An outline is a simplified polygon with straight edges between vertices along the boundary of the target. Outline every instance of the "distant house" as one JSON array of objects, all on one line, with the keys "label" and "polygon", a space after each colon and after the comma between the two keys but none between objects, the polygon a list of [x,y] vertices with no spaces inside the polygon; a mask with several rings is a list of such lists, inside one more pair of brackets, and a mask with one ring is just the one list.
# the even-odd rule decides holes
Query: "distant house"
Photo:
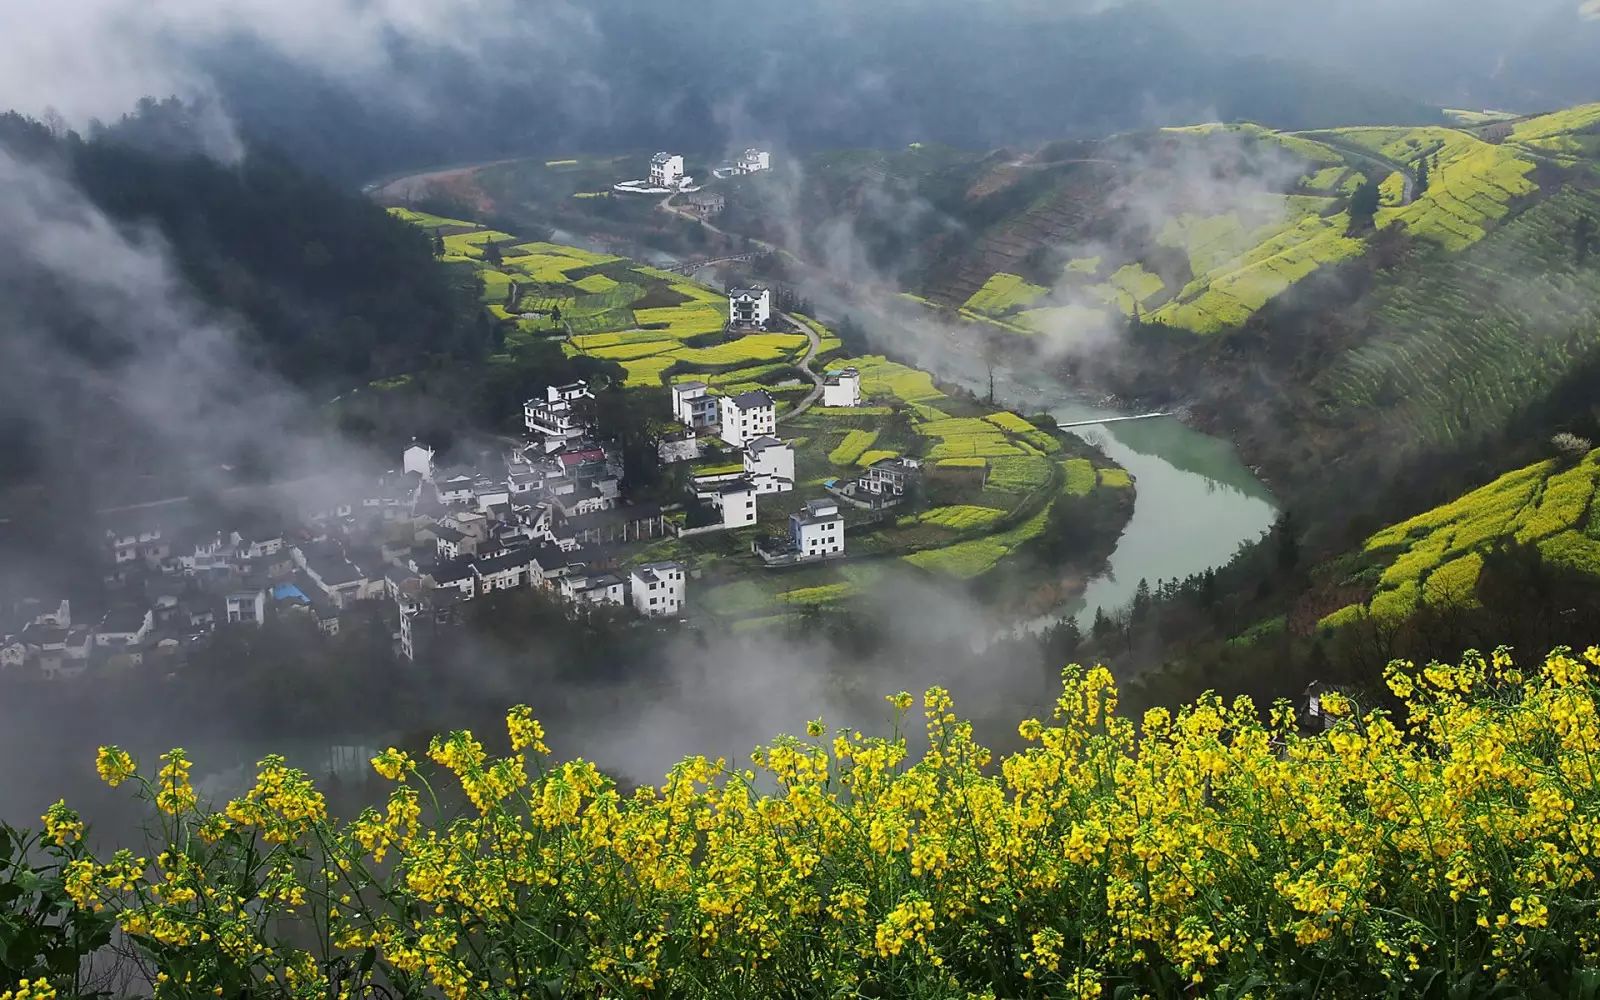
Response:
[{"label": "distant house", "polygon": [[771,289],[761,288],[736,288],[729,291],[729,322],[732,327],[738,329],[763,329],[771,317]]},{"label": "distant house", "polygon": [[463,599],[470,599],[475,595],[478,577],[474,570],[474,561],[470,558],[463,558],[436,565],[424,575],[425,579],[431,582],[436,588],[457,590]]},{"label": "distant house", "polygon": [[686,572],[681,564],[674,562],[663,562],[645,565],[633,569],[630,574],[630,592],[633,606],[642,615],[653,617],[676,616],[682,612],[686,597]]},{"label": "distant house", "polygon": [[590,410],[588,405],[594,398],[586,382],[580,380],[571,384],[547,386],[545,399],[530,399],[524,405],[525,425],[528,431],[539,438],[545,453],[553,453],[586,436],[593,428]]},{"label": "distant house", "polygon": [[686,200],[686,207],[692,212],[704,218],[712,217],[718,215],[725,210],[726,200],[724,195],[715,193],[696,193],[688,196]]},{"label": "distant house", "polygon": [[731,480],[718,482],[697,487],[697,496],[719,512],[723,529],[745,528],[757,522],[756,485],[747,478],[741,477]]},{"label": "distant house", "polygon": [[492,557],[478,560],[472,568],[477,578],[477,589],[480,594],[487,594],[495,591],[515,589],[531,584],[534,553],[532,547],[525,547]]},{"label": "distant house", "polygon": [[666,435],[659,442],[657,448],[659,461],[664,465],[672,464],[698,459],[703,452],[696,430],[687,429]]},{"label": "distant house", "polygon": [[72,624],[70,602],[67,598],[29,598],[18,603],[15,609],[15,617],[25,624],[36,624],[65,628]]},{"label": "distant house", "polygon": [[775,437],[763,436],[754,439],[746,445],[743,455],[743,463],[746,477],[756,486],[759,495],[787,492],[794,490],[795,466],[795,455],[793,447]]},{"label": "distant house", "polygon": [[231,543],[236,549],[240,558],[248,561],[278,554],[285,547],[285,543],[282,530],[275,527],[256,526],[240,531],[233,531],[230,536]]},{"label": "distant house", "polygon": [[[95,633],[96,646],[118,648],[136,645],[144,640],[153,628],[153,611],[129,606],[113,609],[104,616]],[[61,630],[61,649],[65,648],[66,630]]]},{"label": "distant house", "polygon": [[435,483],[440,503],[448,505],[471,503],[475,497],[475,477],[464,473],[457,473],[442,481]]},{"label": "distant house", "polygon": [[747,174],[765,171],[771,169],[771,156],[770,152],[753,148],[749,148],[744,151],[735,163],[736,172]]},{"label": "distant house", "polygon": [[111,552],[114,563],[120,568],[140,560],[151,566],[156,566],[170,555],[171,540],[166,536],[163,524],[156,517],[136,515],[120,520],[105,529],[106,546]]},{"label": "distant house", "polygon": [[844,522],[838,503],[828,500],[811,500],[799,511],[790,515],[790,546],[803,560],[822,559],[844,554],[845,549]]},{"label": "distant house", "polygon": [[684,181],[685,177],[685,164],[682,155],[665,152],[659,152],[652,157],[649,178],[652,186],[676,190]]},{"label": "distant house", "polygon": [[589,574],[585,573],[576,573],[559,578],[558,591],[564,599],[575,604],[622,606],[625,602],[626,583],[620,578],[610,573]]},{"label": "distant house", "polygon": [[868,493],[889,497],[903,497],[921,473],[921,464],[919,460],[903,457],[892,457],[879,460],[871,464],[860,478],[861,488]]},{"label": "distant house", "polygon": [[226,621],[231,624],[250,624],[259,627],[265,622],[266,590],[252,590],[231,593],[227,595],[224,602]]},{"label": "distant house", "polygon": [[558,495],[555,499],[556,508],[566,519],[610,509],[615,503],[615,498],[608,496],[597,486],[579,486],[568,492]]},{"label": "distant house", "polygon": [[854,366],[841,369],[828,371],[824,377],[822,405],[826,407],[859,407],[862,402],[860,373]]},{"label": "distant house", "polygon": [[432,480],[434,468],[433,462],[434,456],[433,449],[413,439],[411,443],[405,450],[403,456],[403,468],[405,472],[419,475],[425,480]]},{"label": "distant house", "polygon": [[301,546],[294,549],[296,563],[304,572],[309,581],[337,607],[343,607],[347,602],[359,599],[367,584],[367,577],[359,567],[352,563],[334,545]]},{"label": "distant house", "polygon": [[719,420],[718,397],[710,395],[707,383],[700,381],[688,381],[674,384],[671,389],[671,399],[674,419],[690,430],[701,430],[715,425]]},{"label": "distant house", "polygon": [[728,444],[734,447],[742,448],[757,438],[774,436],[776,432],[776,405],[772,396],[765,390],[753,390],[733,396],[719,397],[720,426],[720,436]]}]

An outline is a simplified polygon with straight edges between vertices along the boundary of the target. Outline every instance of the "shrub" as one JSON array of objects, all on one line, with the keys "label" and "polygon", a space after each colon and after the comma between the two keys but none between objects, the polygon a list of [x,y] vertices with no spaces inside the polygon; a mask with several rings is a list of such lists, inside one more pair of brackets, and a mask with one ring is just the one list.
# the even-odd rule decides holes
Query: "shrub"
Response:
[{"label": "shrub", "polygon": [[[52,845],[63,889],[78,909],[114,918],[166,996],[361,996],[369,978],[396,995],[422,997],[1131,996],[1242,995],[1270,984],[1302,985],[1313,968],[1318,996],[1420,996],[1442,981],[1453,995],[1585,996],[1600,952],[1593,916],[1600,894],[1591,869],[1600,803],[1600,649],[1577,656],[1561,649],[1524,674],[1503,651],[1453,666],[1392,664],[1385,678],[1406,712],[1357,714],[1341,694],[1323,696],[1331,731],[1302,734],[1288,704],[1267,712],[1209,695],[1173,714],[1156,708],[1138,724],[1117,714],[1118,690],[1105,668],[1068,670],[1050,719],[1021,722],[1022,748],[995,764],[941,688],[922,698],[928,750],[915,757],[898,723],[913,697],[894,694],[895,730],[874,738],[815,722],[754,752],[748,770],[693,756],[673,767],[660,785],[626,795],[590,762],[554,762],[528,709],[508,713],[509,756],[491,757],[469,731],[433,739],[425,762],[390,748],[371,762],[391,788],[386,804],[339,825],[306,775],[267,757],[254,787],[214,812],[198,806],[181,751],[148,776],[115,747],[101,751],[102,774],[135,785],[162,823],[146,860],[124,851],[101,862]],[[77,818],[62,805],[46,822],[70,832]]]}]

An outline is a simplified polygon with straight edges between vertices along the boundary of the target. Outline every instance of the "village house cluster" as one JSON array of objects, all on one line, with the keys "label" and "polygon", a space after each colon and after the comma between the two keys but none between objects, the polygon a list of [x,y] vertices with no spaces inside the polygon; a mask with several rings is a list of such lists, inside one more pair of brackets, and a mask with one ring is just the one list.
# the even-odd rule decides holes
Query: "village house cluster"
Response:
[{"label": "village house cluster", "polygon": [[661,508],[624,502],[620,457],[595,437],[594,398],[585,382],[550,387],[523,407],[528,439],[492,462],[439,469],[432,448],[415,441],[403,451],[400,468],[366,481],[327,483],[263,514],[233,517],[231,525],[207,524],[185,507],[156,507],[108,517],[103,538],[109,608],[89,620],[77,621],[70,601],[47,595],[29,595],[0,610],[0,669],[34,668],[47,677],[78,675],[97,663],[117,667],[180,654],[188,643],[203,641],[218,625],[261,626],[274,617],[302,616],[326,634],[336,634],[350,617],[378,615],[392,625],[398,653],[412,659],[459,617],[460,605],[484,595],[519,588],[543,588],[578,616],[597,606],[631,607],[646,618],[676,618],[686,610],[688,573],[676,562],[621,566],[611,553],[618,544],[660,537],[667,531]]}]

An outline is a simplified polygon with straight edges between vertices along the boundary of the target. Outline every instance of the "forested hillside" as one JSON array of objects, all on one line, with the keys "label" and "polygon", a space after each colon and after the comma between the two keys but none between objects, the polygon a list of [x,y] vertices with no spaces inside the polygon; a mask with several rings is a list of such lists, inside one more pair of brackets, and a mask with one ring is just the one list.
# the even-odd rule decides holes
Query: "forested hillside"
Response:
[{"label": "forested hillside", "polygon": [[[232,166],[193,154],[156,152],[136,140],[138,122],[87,141],[73,134],[57,136],[19,115],[0,117],[0,152],[18,183],[16,207],[36,222],[60,216],[80,222],[84,245],[27,246],[31,231],[14,222],[6,280],[6,312],[12,319],[3,413],[8,468],[24,471],[48,464],[109,472],[107,464],[132,469],[187,457],[159,453],[159,446],[117,400],[155,369],[181,369],[199,323],[214,323],[225,335],[230,367],[208,375],[249,387],[252,372],[264,373],[318,401],[375,378],[414,369],[436,356],[465,362],[487,353],[493,329],[476,305],[475,281],[469,270],[440,267],[429,239],[363,199],[309,174],[272,153],[255,152]],[[221,358],[196,354],[188,360],[199,370]],[[116,231],[95,235],[100,224],[97,213]]]}]

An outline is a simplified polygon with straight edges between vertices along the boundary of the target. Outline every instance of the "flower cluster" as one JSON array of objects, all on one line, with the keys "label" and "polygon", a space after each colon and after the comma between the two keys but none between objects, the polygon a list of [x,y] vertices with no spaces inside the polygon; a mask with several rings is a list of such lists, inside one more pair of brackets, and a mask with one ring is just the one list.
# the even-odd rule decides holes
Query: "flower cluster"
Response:
[{"label": "flower cluster", "polygon": [[[257,996],[343,995],[369,969],[402,995],[670,997],[845,995],[1076,997],[1295,994],[1311,977],[1327,996],[1420,995],[1442,982],[1453,994],[1578,995],[1600,965],[1600,650],[1556,653],[1524,672],[1505,651],[1447,666],[1394,664],[1386,675],[1398,711],[1369,710],[1337,695],[1322,699],[1333,728],[1303,731],[1292,708],[1205,697],[1175,713],[1156,709],[1137,724],[1117,714],[1117,690],[1106,669],[1068,670],[1051,718],[1022,722],[1023,749],[996,762],[939,688],[922,698],[927,750],[914,756],[907,736],[827,730],[820,721],[755,751],[747,768],[690,757],[654,785],[626,792],[588,762],[546,763],[542,730],[525,707],[507,715],[511,755],[496,759],[467,731],[433,740],[431,776],[395,748],[373,758],[374,772],[392,785],[386,805],[337,826],[305,776],[268,757],[254,789],[214,813],[195,806],[182,752],[169,753],[146,792],[174,825],[153,866],[129,854],[74,864],[65,879],[79,906],[108,908],[167,975],[157,994],[182,996],[196,984]],[[45,818],[57,843],[82,836],[75,816],[60,803]],[[138,778],[133,763],[109,747],[100,757],[108,783]],[[316,929],[279,936],[285,913]],[[892,695],[897,721],[914,700]]]}]

